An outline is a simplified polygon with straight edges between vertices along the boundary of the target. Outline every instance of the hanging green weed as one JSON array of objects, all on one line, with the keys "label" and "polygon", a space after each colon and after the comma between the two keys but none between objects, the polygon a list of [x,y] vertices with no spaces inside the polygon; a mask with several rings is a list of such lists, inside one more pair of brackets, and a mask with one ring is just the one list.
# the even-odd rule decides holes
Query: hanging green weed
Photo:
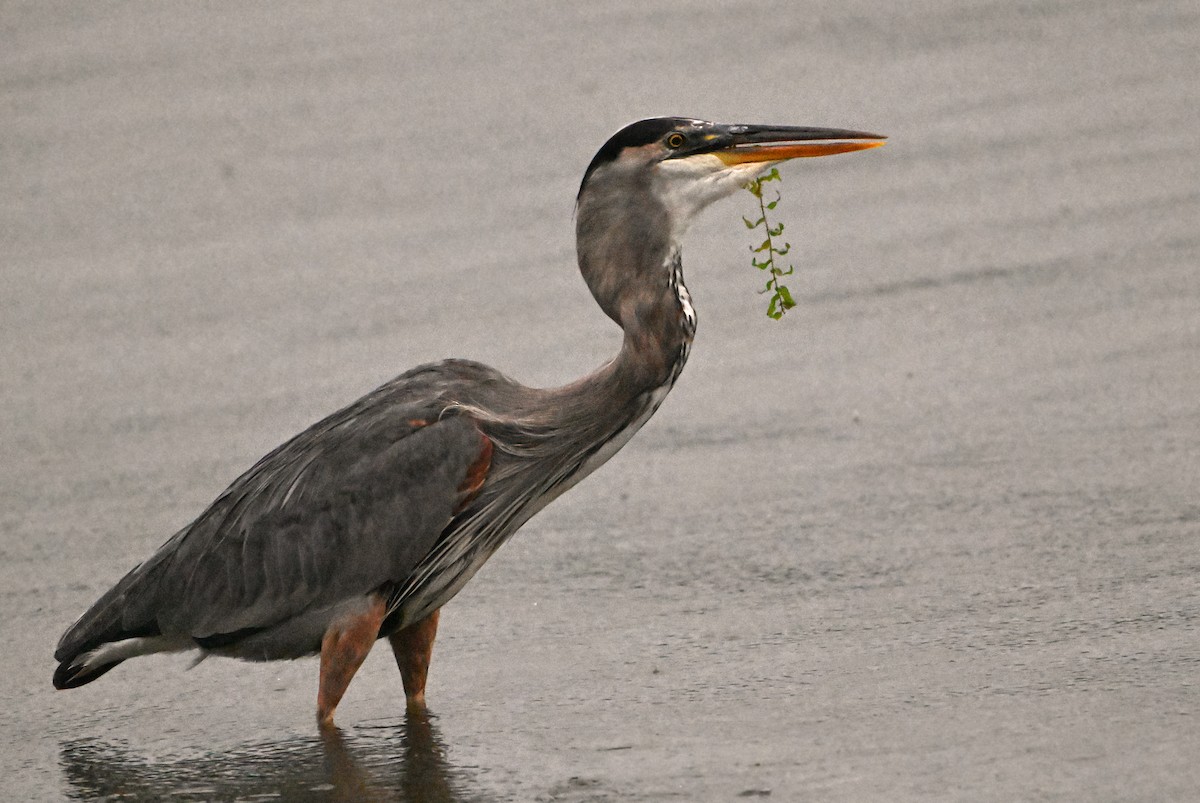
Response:
[{"label": "hanging green weed", "polygon": [[766,313],[771,318],[777,320],[796,305],[788,288],[780,282],[780,278],[794,274],[794,267],[789,264],[785,270],[776,263],[776,257],[786,256],[792,246],[787,241],[780,247],[777,243],[785,228],[782,222],[772,226],[768,219],[768,211],[774,211],[782,196],[777,190],[775,199],[768,201],[764,198],[764,183],[781,180],[778,170],[774,167],[769,173],[748,183],[746,188],[757,200],[760,212],[758,219],[753,221],[743,216],[746,227],[751,230],[762,227],[766,238],[757,247],[751,246],[753,266],[768,273],[769,277],[759,294],[771,293]]}]

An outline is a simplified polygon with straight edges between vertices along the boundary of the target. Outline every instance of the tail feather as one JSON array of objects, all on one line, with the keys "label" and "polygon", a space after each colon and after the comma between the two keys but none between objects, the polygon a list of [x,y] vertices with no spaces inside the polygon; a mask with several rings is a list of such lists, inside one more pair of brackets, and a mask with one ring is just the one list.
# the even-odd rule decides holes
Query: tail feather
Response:
[{"label": "tail feather", "polygon": [[89,667],[85,664],[79,664],[74,659],[62,661],[59,665],[53,675],[53,684],[56,689],[70,689],[85,685],[98,678],[121,663],[124,659],[94,667]]},{"label": "tail feather", "polygon": [[144,601],[148,571],[161,559],[156,557],[136,567],[103,595],[65,631],[56,646],[54,657],[60,663],[53,675],[53,683],[56,689],[74,688],[91,682],[107,672],[127,658],[153,650],[145,647],[161,638],[161,630],[153,617],[146,615]]},{"label": "tail feather", "polygon": [[175,637],[154,635],[130,637],[102,644],[92,649],[60,658],[60,664],[53,676],[54,686],[59,689],[74,688],[91,682],[127,659],[139,656],[165,652],[175,652],[195,648],[196,644],[192,639],[182,636]]}]

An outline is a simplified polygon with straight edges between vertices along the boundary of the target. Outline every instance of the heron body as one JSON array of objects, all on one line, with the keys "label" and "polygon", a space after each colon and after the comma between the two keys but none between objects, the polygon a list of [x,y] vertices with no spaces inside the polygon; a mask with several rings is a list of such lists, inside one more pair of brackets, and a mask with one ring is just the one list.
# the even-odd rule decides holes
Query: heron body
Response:
[{"label": "heron body", "polygon": [[693,215],[782,160],[875,147],[883,137],[858,131],[716,124],[683,118],[655,118],[631,124],[610,138],[589,164],[576,201],[578,267],[600,307],[624,332],[618,356],[580,380],[559,388],[531,389],[480,363],[453,359],[414,368],[293,437],[237,478],[202,514],[126,575],[64,633],[55,652],[57,689],[85,685],[132,656],[187,649],[250,660],[291,659],[319,653],[318,721],[326,725],[354,674],[376,639],[389,638],[410,705],[423,705],[425,682],[440,610],[523,523],[617,452],[660,405],[684,367],[697,321],[682,275],[680,241]]}]

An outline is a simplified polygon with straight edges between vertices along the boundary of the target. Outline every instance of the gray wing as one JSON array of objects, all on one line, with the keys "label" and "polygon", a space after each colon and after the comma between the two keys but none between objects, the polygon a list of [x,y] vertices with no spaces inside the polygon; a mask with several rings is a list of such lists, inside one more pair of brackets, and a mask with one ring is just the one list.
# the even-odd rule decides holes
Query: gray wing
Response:
[{"label": "gray wing", "polygon": [[429,551],[464,499],[467,480],[491,445],[466,416],[437,417],[444,404],[391,402],[379,391],[310,428],[275,450],[234,482],[195,522],[183,529],[99,600],[61,639],[55,657],[62,662],[106,642],[144,635],[179,635],[203,639],[272,627],[294,617],[374,590],[387,582],[403,582]]}]

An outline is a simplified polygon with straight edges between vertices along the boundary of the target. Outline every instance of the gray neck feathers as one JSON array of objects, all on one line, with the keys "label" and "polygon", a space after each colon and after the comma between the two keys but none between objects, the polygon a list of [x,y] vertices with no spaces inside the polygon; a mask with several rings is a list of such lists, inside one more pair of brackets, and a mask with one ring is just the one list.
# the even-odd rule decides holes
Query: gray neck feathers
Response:
[{"label": "gray neck feathers", "polygon": [[647,172],[611,170],[595,177],[581,195],[576,216],[577,252],[580,271],[601,309],[624,329],[624,344],[616,362],[638,393],[655,388],[671,380],[681,347],[685,352],[695,330],[695,317],[682,276],[679,245],[670,238],[676,229],[668,211],[652,191]]},{"label": "gray neck feathers", "polygon": [[[564,387],[538,390],[524,389],[511,407],[499,398],[472,411],[485,422],[498,447],[514,457],[558,455],[569,462],[597,449],[633,424],[639,425],[661,401],[683,368],[694,332],[696,319],[683,278],[678,246],[671,242],[672,225],[667,211],[636,173],[617,182],[592,181],[577,207],[577,245],[580,270],[598,304],[624,331],[619,355],[595,371]],[[487,409],[499,414],[488,423]]]}]

